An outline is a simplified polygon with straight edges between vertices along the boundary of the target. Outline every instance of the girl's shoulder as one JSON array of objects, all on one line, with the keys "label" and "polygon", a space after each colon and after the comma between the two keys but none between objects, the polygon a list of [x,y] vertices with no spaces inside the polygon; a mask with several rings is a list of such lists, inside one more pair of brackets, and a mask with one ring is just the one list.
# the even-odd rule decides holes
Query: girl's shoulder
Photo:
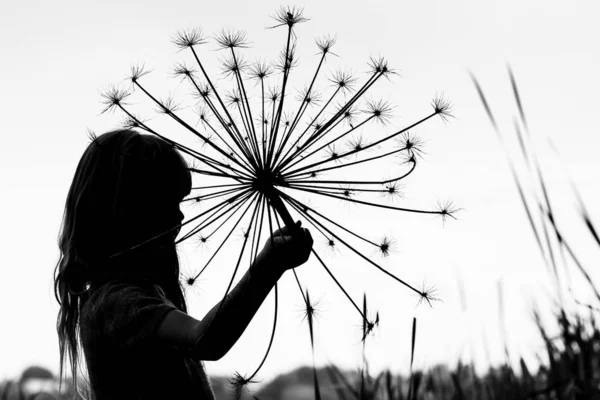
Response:
[{"label": "girl's shoulder", "polygon": [[122,348],[127,348],[137,346],[147,342],[167,313],[176,308],[171,302],[164,297],[164,293],[157,284],[145,283],[136,283],[118,280],[107,282],[92,289],[90,297],[82,311],[82,329],[92,332],[96,337],[108,337]]},{"label": "girl's shoulder", "polygon": [[101,308],[118,306],[127,303],[131,304],[144,299],[149,299],[153,301],[161,301],[170,304],[172,303],[167,299],[165,293],[159,285],[148,282],[141,281],[137,282],[125,281],[115,279],[90,287],[90,294],[85,306],[92,309],[91,311],[95,311]]}]

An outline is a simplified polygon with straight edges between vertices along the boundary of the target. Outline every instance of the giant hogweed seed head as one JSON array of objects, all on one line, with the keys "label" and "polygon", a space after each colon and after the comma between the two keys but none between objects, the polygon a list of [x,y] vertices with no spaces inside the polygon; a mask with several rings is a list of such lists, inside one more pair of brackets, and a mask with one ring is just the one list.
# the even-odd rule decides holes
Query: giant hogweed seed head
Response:
[{"label": "giant hogweed seed head", "polygon": [[193,47],[194,46],[203,44],[208,43],[204,37],[200,28],[196,28],[185,31],[178,31],[171,41],[181,50]]}]

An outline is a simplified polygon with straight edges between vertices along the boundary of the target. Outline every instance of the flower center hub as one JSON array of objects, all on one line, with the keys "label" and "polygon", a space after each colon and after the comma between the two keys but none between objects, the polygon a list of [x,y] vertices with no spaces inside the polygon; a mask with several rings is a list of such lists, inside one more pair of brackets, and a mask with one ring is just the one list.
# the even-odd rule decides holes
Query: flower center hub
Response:
[{"label": "flower center hub", "polygon": [[266,195],[272,194],[274,187],[278,185],[286,185],[285,181],[281,174],[277,174],[270,170],[260,170],[257,174],[252,184],[254,189],[255,190]]}]

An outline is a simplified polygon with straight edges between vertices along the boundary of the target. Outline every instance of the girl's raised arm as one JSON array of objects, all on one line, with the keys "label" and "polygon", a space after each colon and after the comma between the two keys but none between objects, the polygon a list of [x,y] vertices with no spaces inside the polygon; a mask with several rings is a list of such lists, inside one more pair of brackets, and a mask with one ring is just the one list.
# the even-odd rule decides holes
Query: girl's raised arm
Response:
[{"label": "girl's raised arm", "polygon": [[302,227],[292,236],[286,235],[287,231],[285,227],[279,232],[274,233],[243,278],[221,303],[217,303],[202,320],[198,320],[178,310],[169,312],[157,330],[157,335],[160,340],[183,349],[188,349],[189,354],[196,359],[214,361],[224,356],[238,340],[273,287],[286,270],[303,264],[309,257],[313,242],[310,232]]}]

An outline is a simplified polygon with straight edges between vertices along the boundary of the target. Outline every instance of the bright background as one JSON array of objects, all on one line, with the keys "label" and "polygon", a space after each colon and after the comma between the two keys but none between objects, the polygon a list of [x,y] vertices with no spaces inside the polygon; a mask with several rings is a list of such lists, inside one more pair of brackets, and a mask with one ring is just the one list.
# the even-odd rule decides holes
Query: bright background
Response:
[{"label": "bright background", "polygon": [[[556,155],[548,150],[546,137],[552,140],[597,222],[600,195],[597,124],[600,52],[596,39],[600,34],[596,19],[600,6],[591,1],[465,1],[404,1],[308,1],[297,3],[311,20],[298,26],[300,78],[311,76],[317,59],[313,38],[327,33],[338,37],[325,71],[347,68],[364,80],[369,56],[384,55],[399,75],[378,83],[370,99],[384,98],[396,105],[392,127],[371,126],[379,134],[415,121],[430,113],[430,100],[441,91],[452,102],[454,118],[446,124],[435,118],[413,131],[426,141],[426,156],[407,183],[405,205],[429,210],[439,200],[451,199],[462,211],[444,225],[439,218],[351,206],[341,207],[339,202],[322,201],[320,210],[373,239],[389,233],[398,240],[398,252],[381,264],[402,278],[419,286],[423,281],[436,287],[442,302],[418,306],[416,296],[347,252],[325,255],[326,262],[358,303],[367,292],[370,309],[380,311],[381,324],[366,346],[373,372],[386,368],[404,372],[408,371],[412,317],[419,318],[415,367],[426,368],[440,362],[474,359],[479,369],[503,360],[503,329],[499,319],[498,284],[502,281],[506,335],[512,354],[521,354],[532,363],[541,347],[530,313],[535,302],[547,318],[554,300],[551,283],[523,211],[504,156],[469,77],[470,70],[479,78],[503,131],[510,133],[516,109],[505,65],[513,66],[528,119],[557,208],[572,211],[575,204]],[[57,238],[67,192],[76,166],[88,142],[87,128],[100,133],[119,126],[122,115],[101,115],[100,93],[111,84],[122,82],[133,63],[145,63],[153,72],[146,81],[161,98],[172,92],[189,102],[189,88],[166,75],[175,61],[190,60],[186,52],[178,53],[169,40],[178,30],[200,26],[208,36],[224,28],[246,30],[253,47],[244,51],[249,62],[260,56],[272,61],[284,45],[284,28],[266,30],[280,4],[273,1],[249,2],[150,1],[23,1],[2,6],[0,14],[0,102],[3,144],[0,148],[0,301],[2,324],[0,346],[0,377],[12,377],[34,362],[58,372],[58,342],[55,327],[58,305],[53,295],[52,276],[58,257]],[[330,361],[346,368],[357,368],[360,360],[360,318],[313,259],[297,270],[314,299],[321,299],[317,333],[316,359],[318,366]],[[265,379],[311,362],[308,328],[301,320],[301,299],[290,272],[281,281],[281,313],[273,350],[258,378]],[[273,301],[269,297],[238,344],[221,360],[206,364],[210,374],[251,373],[259,363],[270,337]],[[232,252],[202,278],[197,296],[190,298],[191,314],[199,319],[221,296],[234,263]],[[597,257],[574,212],[559,213],[559,221],[589,261]],[[181,248],[182,267],[185,272],[199,268],[208,254],[189,245]],[[208,60],[213,77],[221,74],[213,41],[198,50]],[[591,301],[590,295],[574,273],[573,289],[579,301]],[[322,238],[315,236],[316,250],[326,253]],[[383,174],[368,171],[375,179]]]}]

